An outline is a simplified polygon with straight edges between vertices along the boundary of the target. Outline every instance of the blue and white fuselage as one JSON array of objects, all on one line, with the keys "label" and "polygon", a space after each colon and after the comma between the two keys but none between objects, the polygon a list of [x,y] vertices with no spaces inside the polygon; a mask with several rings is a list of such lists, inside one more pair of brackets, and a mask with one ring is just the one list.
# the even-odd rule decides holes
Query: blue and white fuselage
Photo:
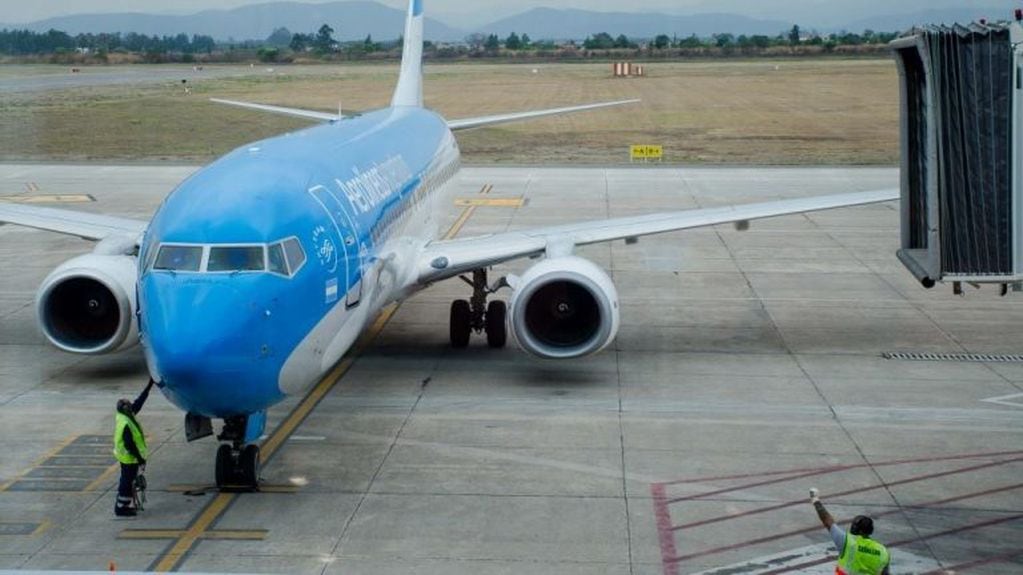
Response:
[{"label": "blue and white fuselage", "polygon": [[444,119],[420,107],[394,107],[354,118],[334,122],[240,147],[192,176],[171,193],[153,218],[141,246],[138,309],[141,339],[153,378],[162,383],[165,394],[184,411],[211,418],[225,418],[261,412],[292,393],[299,393],[318,381],[343,355],[382,306],[417,289],[410,259],[436,235],[447,182],[457,173],[460,150]]}]

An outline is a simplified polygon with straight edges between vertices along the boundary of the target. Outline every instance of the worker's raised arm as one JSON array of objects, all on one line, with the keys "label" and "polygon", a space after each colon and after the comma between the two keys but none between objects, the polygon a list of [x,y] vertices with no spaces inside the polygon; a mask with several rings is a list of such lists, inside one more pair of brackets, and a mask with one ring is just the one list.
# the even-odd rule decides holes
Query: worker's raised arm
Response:
[{"label": "worker's raised arm", "polygon": [[132,405],[132,410],[133,414],[138,414],[141,409],[148,398],[151,389],[155,382],[151,377],[146,387],[143,391],[135,400]]},{"label": "worker's raised arm", "polygon": [[810,499],[814,507],[817,512],[818,516],[824,527],[830,531],[835,522],[833,518],[821,502],[818,496],[818,490],[813,488],[810,491],[811,498]]}]

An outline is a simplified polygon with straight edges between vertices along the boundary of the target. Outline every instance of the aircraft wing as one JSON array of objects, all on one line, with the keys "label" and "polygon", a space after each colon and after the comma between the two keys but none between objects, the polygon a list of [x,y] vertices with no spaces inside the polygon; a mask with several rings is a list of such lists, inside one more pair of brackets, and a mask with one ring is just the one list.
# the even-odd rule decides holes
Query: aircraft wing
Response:
[{"label": "aircraft wing", "polygon": [[461,239],[435,241],[426,246],[420,258],[418,268],[418,281],[422,285],[456,276],[469,271],[520,258],[538,256],[548,252],[568,252],[576,246],[591,244],[727,223],[883,202],[898,199],[901,193],[898,189],[843,194],[663,213],[554,226]]},{"label": "aircraft wing", "polygon": [[8,223],[80,237],[89,240],[101,240],[114,234],[127,234],[139,237],[148,226],[148,222],[126,218],[60,209],[0,202],[0,224]]},{"label": "aircraft wing", "polygon": [[266,112],[328,122],[340,120],[342,117],[336,114],[322,112],[302,109],[276,106],[214,98],[211,98],[210,101],[217,103]]},{"label": "aircraft wing", "polygon": [[542,117],[574,113],[641,102],[637,99],[591,104],[534,111],[487,116],[448,121],[449,130],[457,131],[533,119]]}]

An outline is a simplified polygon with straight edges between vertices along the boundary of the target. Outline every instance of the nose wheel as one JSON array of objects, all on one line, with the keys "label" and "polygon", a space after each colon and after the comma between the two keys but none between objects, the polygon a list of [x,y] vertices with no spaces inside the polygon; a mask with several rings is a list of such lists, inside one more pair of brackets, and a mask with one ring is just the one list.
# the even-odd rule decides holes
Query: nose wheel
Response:
[{"label": "nose wheel", "polygon": [[503,280],[493,287],[488,286],[487,269],[474,270],[472,280],[463,276],[459,277],[473,288],[473,294],[470,300],[459,299],[452,302],[450,310],[450,342],[453,348],[467,348],[473,333],[486,333],[488,345],[492,348],[503,348],[507,341],[507,327],[506,323],[507,309],[505,302],[496,300],[487,302],[487,298],[505,285]]},{"label": "nose wheel", "polygon": [[260,450],[258,445],[252,444],[245,445],[238,449],[229,444],[221,444],[216,454],[215,475],[216,486],[222,490],[253,490],[258,488],[260,465]]}]

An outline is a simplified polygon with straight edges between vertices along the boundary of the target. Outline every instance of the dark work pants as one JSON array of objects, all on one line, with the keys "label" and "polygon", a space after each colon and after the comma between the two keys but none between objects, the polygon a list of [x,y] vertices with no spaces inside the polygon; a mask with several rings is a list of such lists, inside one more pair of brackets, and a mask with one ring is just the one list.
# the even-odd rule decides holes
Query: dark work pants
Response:
[{"label": "dark work pants", "polygon": [[132,507],[133,498],[134,484],[139,468],[139,464],[126,464],[122,463],[117,497],[115,505],[115,513],[125,510]]}]

